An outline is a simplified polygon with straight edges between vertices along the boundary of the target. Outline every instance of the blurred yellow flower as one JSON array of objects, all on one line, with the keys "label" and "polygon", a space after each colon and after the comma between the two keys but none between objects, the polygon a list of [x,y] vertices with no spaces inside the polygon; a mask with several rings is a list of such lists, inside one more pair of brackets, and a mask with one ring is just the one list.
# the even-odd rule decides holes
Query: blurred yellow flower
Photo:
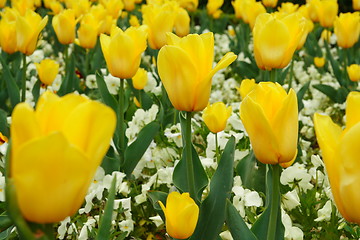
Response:
[{"label": "blurred yellow flower", "polygon": [[240,94],[241,98],[242,99],[243,99],[254,89],[257,84],[256,85],[255,79],[243,79],[241,82],[239,89],[238,87],[237,89]]},{"label": "blurred yellow flower", "polygon": [[133,75],[132,81],[134,88],[139,90],[143,89],[146,85],[148,80],[147,71],[145,69],[141,68],[139,68],[134,76]]},{"label": "blurred yellow flower", "polygon": [[10,176],[14,182],[19,207],[24,218],[31,222],[44,223],[58,222],[75,213],[83,202],[89,186],[96,171],[109,147],[110,141],[115,130],[116,120],[114,110],[100,103],[76,94],[69,94],[61,98],[50,92],[46,92],[40,97],[35,110],[26,103],[21,103],[16,106],[12,114],[11,135],[12,140],[11,149]]},{"label": "blurred yellow flower", "polygon": [[273,8],[276,7],[276,6],[278,2],[278,0],[262,0],[262,2],[265,7],[269,7]]},{"label": "blurred yellow flower", "polygon": [[61,44],[69,44],[74,42],[75,38],[75,29],[77,21],[76,22],[74,10],[70,9],[67,9],[54,16],[52,21],[52,25],[55,31],[56,35],[58,39]]},{"label": "blurred yellow flower", "polygon": [[315,7],[316,13],[318,17],[320,25],[323,27],[332,27],[336,17],[338,13],[338,7],[337,0],[322,0],[320,1],[316,1],[315,3]]},{"label": "blurred yellow flower", "polygon": [[225,129],[228,118],[230,117],[232,112],[232,108],[231,106],[227,107],[226,106],[223,102],[217,102],[211,105],[209,103],[208,106],[204,109],[202,117],[206,125],[209,129],[211,132],[216,133],[223,131]]},{"label": "blurred yellow flower", "polygon": [[147,41],[146,43],[147,36],[146,27],[142,26],[137,28],[133,27],[128,28],[125,32],[117,27],[113,27],[110,37],[104,34],[101,34],[100,39],[101,46],[103,54],[107,64],[108,69],[113,76],[123,79],[129,79],[133,77],[136,73],[139,67],[141,59],[141,55],[145,50],[147,46]]},{"label": "blurred yellow flower", "polygon": [[2,51],[4,51],[10,54],[11,54],[17,51],[17,47],[16,26],[16,19],[18,14],[17,10],[9,8],[5,8],[5,10],[1,12],[0,29],[0,44]]},{"label": "blurred yellow flower", "polygon": [[180,7],[177,12],[174,24],[175,32],[177,36],[182,37],[188,35],[190,31],[190,18],[187,11],[183,8]]},{"label": "blurred yellow flower", "polygon": [[35,50],[37,45],[37,41],[40,33],[45,26],[48,20],[48,16],[46,16],[42,19],[40,15],[33,11],[28,9],[24,16],[18,16],[16,20],[16,33],[17,49],[21,52],[27,55],[31,55]]},{"label": "blurred yellow flower", "polygon": [[81,21],[80,26],[77,31],[77,35],[78,37],[75,41],[75,43],[84,48],[89,49],[94,48],[96,44],[98,36],[100,25],[99,21],[90,13],[88,13],[83,17]]},{"label": "blurred yellow flower", "polygon": [[359,11],[360,9],[360,0],[352,0],[352,4],[353,8],[355,11]]},{"label": "blurred yellow flower", "polygon": [[303,35],[305,24],[305,19],[299,13],[273,15],[266,13],[258,15],[253,29],[254,45],[254,53],[256,62],[259,68],[262,69],[270,70],[274,68],[285,68],[289,63]]},{"label": "blurred yellow flower", "polygon": [[347,72],[350,80],[356,82],[356,81],[360,81],[360,65],[358,64],[351,64],[351,65],[347,67]]},{"label": "blurred yellow flower", "polygon": [[204,109],[207,105],[209,99],[211,87],[211,80],[213,75],[218,71],[228,66],[237,58],[231,51],[225,55],[214,68],[212,68],[214,56],[214,37],[212,31],[201,35],[194,34],[190,34],[185,37],[180,38],[171,33],[167,33],[167,45],[161,48],[158,55],[158,61],[157,63],[159,75],[163,84],[174,107],[181,111],[199,111]]},{"label": "blurred yellow flower", "polygon": [[198,219],[199,213],[199,209],[197,205],[194,200],[190,197],[189,193],[185,193],[171,192],[168,196],[166,202],[166,208],[160,200],[159,203],[164,213],[166,220],[166,229],[168,234],[172,237],[178,239],[185,239],[191,236],[195,229]]},{"label": "blurred yellow flower", "polygon": [[314,63],[316,67],[321,68],[325,65],[325,58],[323,57],[314,57]]},{"label": "blurred yellow flower", "polygon": [[112,16],[113,19],[118,19],[121,13],[123,8],[124,8],[124,5],[122,1],[114,0],[101,0],[100,3],[104,6],[107,11],[108,15]]},{"label": "blurred yellow flower", "polygon": [[140,25],[138,18],[134,15],[131,15],[129,19],[129,22],[130,26],[135,27],[139,27]]},{"label": "blurred yellow flower", "polygon": [[291,88],[288,95],[279,83],[267,82],[260,82],[243,100],[240,106],[240,117],[249,136],[253,151],[257,159],[264,164],[279,164],[284,167],[290,166],[296,158],[297,152],[298,130],[298,110],[297,97],[295,91]]},{"label": "blurred yellow flower", "polygon": [[281,7],[278,7],[278,11],[281,12],[289,14],[292,13],[296,12],[299,7],[299,5],[298,4],[294,4],[291,2],[283,2],[281,5]]},{"label": "blurred yellow flower", "polygon": [[44,59],[39,63],[35,63],[35,64],[38,74],[40,81],[46,85],[51,85],[52,83],[55,79],[59,71],[59,65],[56,61],[49,59]]},{"label": "blurred yellow flower", "polygon": [[360,178],[359,170],[360,168],[359,162],[360,136],[360,116],[358,111],[360,104],[360,92],[350,92],[347,98],[346,105],[346,126],[344,130],[339,126],[333,122],[329,116],[315,113],[314,118],[314,124],[317,140],[321,150],[323,159],[325,164],[333,195],[336,205],[342,216],[348,221],[360,224],[360,209],[357,204],[360,200],[360,195],[358,189]]},{"label": "blurred yellow flower", "polygon": [[336,17],[334,24],[334,32],[337,37],[337,45],[343,48],[349,48],[353,46],[357,42],[358,42],[360,34],[360,12],[355,12],[353,13],[340,13],[340,16]]},{"label": "blurred yellow flower", "polygon": [[196,10],[198,6],[198,0],[176,0],[179,4],[179,5],[187,10],[192,12]]},{"label": "blurred yellow flower", "polygon": [[220,9],[224,2],[224,0],[208,0],[206,7],[207,8],[207,12],[209,15],[213,15],[220,10]]}]

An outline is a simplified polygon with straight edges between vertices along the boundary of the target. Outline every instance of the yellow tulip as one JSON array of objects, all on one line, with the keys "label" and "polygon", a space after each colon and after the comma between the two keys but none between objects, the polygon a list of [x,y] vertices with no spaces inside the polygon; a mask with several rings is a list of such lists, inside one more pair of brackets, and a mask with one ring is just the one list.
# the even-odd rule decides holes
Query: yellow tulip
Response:
[{"label": "yellow tulip", "polygon": [[212,68],[214,56],[214,38],[213,33],[209,32],[201,35],[194,34],[190,34],[185,37],[180,38],[171,33],[167,33],[167,45],[161,48],[158,55],[158,61],[157,63],[159,75],[163,84],[174,107],[181,111],[199,111],[204,109],[207,105],[209,99],[211,87],[211,80],[213,75],[218,71],[228,66],[237,58],[231,51],[225,55],[214,68]]},{"label": "yellow tulip", "polygon": [[356,81],[360,81],[360,65],[358,64],[351,64],[351,65],[347,67],[347,72],[350,80],[356,82]]},{"label": "yellow tulip", "polygon": [[141,68],[139,68],[136,73],[132,79],[132,81],[134,88],[139,90],[143,89],[146,85],[148,80],[147,73],[147,71],[145,69]]},{"label": "yellow tulip", "polygon": [[5,0],[0,0],[0,8],[6,7],[5,6],[7,1]]},{"label": "yellow tulip", "polygon": [[60,13],[60,12],[64,10],[64,9],[63,5],[60,2],[54,1],[50,3],[50,9],[51,9],[53,14],[56,15]]},{"label": "yellow tulip", "polygon": [[35,4],[34,0],[11,0],[11,6],[15,9],[20,13],[20,15],[24,16],[28,10],[35,10]]},{"label": "yellow tulip", "polygon": [[265,7],[269,7],[273,8],[276,7],[276,6],[278,2],[278,0],[262,0],[262,2]]},{"label": "yellow tulip", "polygon": [[210,15],[212,15],[216,13],[223,4],[224,2],[224,0],[208,0],[208,2],[206,6],[207,10],[207,13]]},{"label": "yellow tulip", "polygon": [[177,13],[178,3],[170,1],[172,2],[167,2],[161,5],[154,4],[146,5],[142,5],[143,20],[143,24],[148,26],[148,34],[149,46],[153,49],[159,49],[166,44],[166,32],[172,32],[174,25],[176,16],[175,11]]},{"label": "yellow tulip", "polygon": [[285,2],[280,5],[282,6],[278,8],[278,11],[281,12],[289,14],[292,13],[296,12],[299,7],[299,5],[298,4],[294,4],[290,2]]},{"label": "yellow tulip", "polygon": [[359,165],[360,119],[359,111],[360,101],[360,92],[350,92],[346,102],[346,127],[344,130],[339,126],[333,122],[329,116],[319,114],[315,112],[314,119],[314,124],[316,136],[320,147],[330,183],[335,202],[339,211],[346,220],[360,224],[360,209],[357,204],[360,200],[360,193],[358,190],[358,185],[360,181]]},{"label": "yellow tulip", "polygon": [[11,151],[11,162],[10,177],[13,179],[16,191],[18,204],[24,218],[31,222],[44,223],[51,223],[60,221],[76,212],[83,202],[92,179],[107,150],[115,128],[116,122],[115,114],[112,109],[100,103],[76,94],[69,94],[61,98],[50,92],[46,92],[40,97],[35,110],[26,103],[21,103],[16,106],[12,114],[11,135],[12,140]]},{"label": "yellow tulip", "polygon": [[137,19],[136,15],[131,15],[129,19],[129,22],[130,26],[135,27],[139,27],[140,25],[138,18]]},{"label": "yellow tulip", "polygon": [[312,0],[308,1],[308,10],[310,19],[314,22],[319,22],[319,17],[317,12],[317,8],[319,4],[320,6],[320,0]]},{"label": "yellow tulip", "polygon": [[279,164],[284,167],[290,166],[296,158],[297,152],[298,126],[298,109],[296,93],[291,88],[288,95],[279,83],[265,82],[260,82],[243,100],[240,107],[240,117],[249,136],[255,156],[261,162],[265,164]]},{"label": "yellow tulip", "polygon": [[343,48],[349,48],[353,46],[354,46],[354,44],[358,42],[360,34],[360,12],[356,12],[352,13],[340,13],[340,16],[335,18],[334,27],[334,32],[337,37],[337,45]]},{"label": "yellow tulip", "polygon": [[56,35],[58,39],[61,44],[69,44],[74,42],[75,38],[75,31],[76,23],[75,14],[74,10],[70,9],[67,9],[62,12],[54,16],[52,21],[52,25],[55,31]]},{"label": "yellow tulip", "polygon": [[320,0],[322,1],[317,1],[315,7],[319,21],[320,25],[323,27],[332,27],[336,17],[338,13],[338,7],[337,0]]},{"label": "yellow tulip", "polygon": [[259,2],[252,2],[246,9],[247,12],[246,13],[248,19],[248,23],[249,23],[251,29],[255,28],[254,27],[257,16],[263,13],[266,13],[266,10],[264,6]]},{"label": "yellow tulip", "polygon": [[209,129],[211,132],[216,133],[223,131],[225,129],[228,118],[230,117],[232,112],[232,108],[231,106],[227,107],[226,106],[223,102],[217,102],[211,105],[209,103],[208,106],[204,109],[202,117],[206,125]]},{"label": "yellow tulip", "polygon": [[135,8],[135,1],[133,0],[123,0],[124,5],[124,9],[127,11],[129,11],[129,12],[134,10]]},{"label": "yellow tulip", "polygon": [[182,37],[188,35],[190,31],[190,18],[187,11],[183,8],[179,8],[178,12],[177,12],[174,24],[175,32],[177,36]]},{"label": "yellow tulip", "polygon": [[252,9],[248,10],[250,5],[254,4],[255,2],[255,0],[236,0],[231,2],[235,12],[235,17],[239,19],[242,19],[245,23],[249,23],[248,14],[251,10]]},{"label": "yellow tulip", "polygon": [[113,19],[118,19],[121,13],[123,8],[124,8],[124,5],[122,1],[114,0],[101,0],[100,2],[105,8],[110,16],[112,16]]},{"label": "yellow tulip", "polygon": [[327,41],[329,42],[332,34],[332,32],[326,29],[324,29],[321,34],[321,36],[320,36],[322,40]]},{"label": "yellow tulip", "polygon": [[128,28],[124,33],[120,28],[116,27],[113,28],[110,36],[105,35],[101,34],[100,40],[102,51],[104,55],[108,68],[111,74],[116,77],[123,79],[132,78],[136,73],[139,67],[141,59],[141,55],[145,50],[147,46],[146,40],[147,34],[145,27],[143,26],[137,28],[133,27]]},{"label": "yellow tulip", "polygon": [[78,39],[75,40],[76,43],[82,47],[88,49],[94,48],[96,44],[98,36],[100,25],[99,21],[90,13],[87,13],[82,19],[80,26],[77,31]]},{"label": "yellow tulip", "polygon": [[352,0],[352,5],[354,10],[356,11],[360,11],[360,0]]},{"label": "yellow tulip", "polygon": [[77,18],[89,12],[91,6],[91,2],[88,0],[65,0],[67,8],[73,9],[75,13],[75,17]]},{"label": "yellow tulip", "polygon": [[5,8],[5,10],[1,13],[0,28],[0,44],[2,51],[4,51],[10,54],[11,54],[17,51],[16,29],[16,25],[17,11],[14,9],[9,8]]},{"label": "yellow tulip", "polygon": [[308,34],[313,30],[314,26],[313,22],[309,19],[304,17],[305,25],[304,30],[297,47],[297,50],[300,50],[302,48],[306,41]]},{"label": "yellow tulip", "polygon": [[257,64],[260,69],[270,70],[274,68],[283,68],[288,65],[303,35],[305,24],[305,19],[299,13],[294,13],[287,15],[281,14],[274,16],[264,12],[257,17],[253,30],[255,59]]},{"label": "yellow tulip", "polygon": [[198,5],[198,0],[177,0],[177,1],[181,7],[182,7],[189,11],[193,12],[197,9]]},{"label": "yellow tulip", "polygon": [[241,98],[242,99],[243,99],[255,88],[257,84],[256,85],[255,79],[243,79],[241,82],[239,89],[238,87],[237,89],[240,94]]},{"label": "yellow tulip", "polygon": [[3,144],[8,142],[8,138],[5,136],[0,132],[0,146]]},{"label": "yellow tulip", "polygon": [[324,66],[325,64],[325,58],[323,57],[314,57],[314,63],[316,67],[320,68]]},{"label": "yellow tulip", "polygon": [[159,203],[164,213],[166,220],[166,229],[168,234],[172,237],[178,239],[185,239],[191,236],[195,229],[198,219],[199,213],[199,209],[197,205],[194,200],[190,197],[189,193],[185,193],[171,192],[168,196],[166,202],[166,208],[160,200]]},{"label": "yellow tulip", "polygon": [[59,69],[59,64],[53,60],[49,59],[44,59],[39,63],[35,63],[36,68],[39,76],[40,81],[46,85],[51,85],[52,83],[55,79],[58,73]]},{"label": "yellow tulip", "polygon": [[16,22],[16,30],[17,48],[19,51],[27,55],[31,55],[35,51],[37,43],[38,38],[40,33],[45,26],[48,20],[48,16],[46,16],[42,19],[40,15],[33,11],[28,9],[24,16],[18,16]]}]

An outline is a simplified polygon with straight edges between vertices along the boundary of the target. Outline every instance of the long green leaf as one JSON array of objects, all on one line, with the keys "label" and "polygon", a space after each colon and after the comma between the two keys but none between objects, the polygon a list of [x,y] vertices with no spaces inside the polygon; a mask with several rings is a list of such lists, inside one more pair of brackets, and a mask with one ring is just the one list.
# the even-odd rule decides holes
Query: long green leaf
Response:
[{"label": "long green leaf", "polygon": [[100,94],[101,98],[106,105],[110,107],[117,113],[118,111],[118,103],[114,97],[115,96],[111,95],[109,91],[102,75],[98,72],[96,74],[96,80]]},{"label": "long green leaf", "polygon": [[150,199],[155,210],[161,217],[163,221],[165,221],[165,217],[163,212],[158,202],[160,201],[165,205],[166,205],[166,201],[167,199],[168,193],[163,192],[159,191],[148,191],[147,194]]},{"label": "long green leaf", "polygon": [[327,59],[329,59],[334,73],[335,77],[341,86],[345,86],[346,84],[345,80],[344,82],[342,76],[342,72],[340,68],[339,62],[334,60],[334,59],[330,51],[328,44],[325,43],[324,45],[325,45],[327,55]]},{"label": "long green leaf", "polygon": [[302,99],[303,101],[304,96],[308,89],[310,85],[310,81],[308,81],[308,82],[304,84],[298,92],[297,94],[298,106],[298,110],[299,112],[303,109],[304,105]]},{"label": "long green leaf", "polygon": [[233,168],[235,145],[235,138],[231,137],[228,142],[225,148],[218,166],[216,171],[211,180],[210,187],[210,192],[207,198],[201,203],[198,223],[194,233],[189,240],[216,240],[221,230],[225,220],[226,199],[230,197],[231,190],[233,181]]},{"label": "long green leaf", "polygon": [[4,135],[8,137],[9,137],[10,133],[9,131],[9,127],[7,121],[7,113],[1,109],[0,110],[0,132]]},{"label": "long green leaf", "polygon": [[253,233],[248,227],[243,219],[240,215],[237,210],[230,201],[231,200],[227,199],[226,206],[226,223],[232,236],[234,240],[257,240],[257,238]]},{"label": "long green leaf", "polygon": [[69,58],[69,60],[66,67],[66,73],[63,81],[58,92],[58,95],[62,96],[73,91],[75,87],[74,88],[75,76],[75,58],[73,53]]},{"label": "long green leaf", "polygon": [[116,181],[116,177],[114,177],[111,184],[111,189],[110,187],[107,203],[106,202],[104,213],[101,218],[100,221],[99,229],[96,238],[96,240],[110,239],[110,230],[112,225],[111,220],[112,222],[112,217],[114,206]]},{"label": "long green leaf", "polygon": [[144,127],[139,133],[136,140],[127,147],[125,151],[125,161],[123,166],[122,167],[125,173],[129,176],[132,172],[140,160],[150,144],[155,136],[158,132],[160,128],[160,125],[155,120]]},{"label": "long green leaf", "polygon": [[8,92],[10,98],[10,102],[13,108],[20,102],[20,93],[18,85],[16,83],[15,79],[11,73],[11,72],[7,64],[1,56],[1,53],[0,55],[0,59],[3,69],[3,76],[2,76],[6,83]]}]

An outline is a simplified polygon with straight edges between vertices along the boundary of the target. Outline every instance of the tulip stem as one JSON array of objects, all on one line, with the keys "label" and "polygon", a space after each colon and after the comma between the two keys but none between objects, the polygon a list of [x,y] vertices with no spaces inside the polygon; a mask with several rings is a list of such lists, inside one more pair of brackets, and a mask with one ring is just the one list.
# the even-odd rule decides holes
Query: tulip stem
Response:
[{"label": "tulip stem", "polygon": [[290,68],[289,82],[288,85],[288,91],[286,92],[289,92],[292,86],[293,77],[294,73],[293,71],[293,67],[294,63],[293,65],[294,60],[292,58]]},{"label": "tulip stem", "polygon": [[26,69],[27,71],[26,55],[24,54],[22,54],[23,60],[23,64],[22,81],[22,89],[21,102],[24,102],[25,101],[26,93]]},{"label": "tulip stem", "polygon": [[124,145],[124,140],[125,136],[124,127],[124,79],[120,79],[119,98],[119,112],[118,121],[120,134],[119,135],[119,147],[120,153],[119,151],[120,157],[120,166],[122,166],[123,165],[125,160],[124,157],[124,150],[125,152]]},{"label": "tulip stem", "polygon": [[280,208],[280,167],[279,163],[274,165],[270,165],[272,168],[272,186],[271,203],[270,208],[271,206],[270,213],[270,218],[268,226],[267,239],[268,240],[274,240],[276,237],[276,232],[278,220],[278,215]]},{"label": "tulip stem", "polygon": [[215,140],[216,154],[216,158],[218,164],[220,160],[219,151],[218,140],[218,136],[216,132],[215,135]]},{"label": "tulip stem", "polygon": [[272,69],[270,72],[270,81],[275,83],[277,79],[277,73],[276,69]]},{"label": "tulip stem", "polygon": [[185,146],[186,159],[187,173],[188,187],[191,198],[196,199],[195,186],[194,173],[192,156],[192,152],[191,133],[191,126],[192,112],[187,112],[186,117],[186,121],[185,138],[185,142],[184,146]]}]

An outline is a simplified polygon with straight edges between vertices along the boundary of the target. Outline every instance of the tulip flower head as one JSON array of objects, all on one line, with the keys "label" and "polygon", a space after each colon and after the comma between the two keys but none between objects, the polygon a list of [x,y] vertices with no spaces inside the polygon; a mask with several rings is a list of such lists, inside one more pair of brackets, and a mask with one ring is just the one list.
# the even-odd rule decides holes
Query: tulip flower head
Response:
[{"label": "tulip flower head", "polygon": [[290,166],[295,159],[297,154],[298,124],[298,110],[297,99],[295,91],[291,88],[288,95],[279,83],[267,82],[260,82],[243,100],[240,107],[240,117],[249,136],[255,156],[261,162],[265,164],[279,164],[284,167]]},{"label": "tulip flower head", "polygon": [[225,129],[228,118],[231,116],[232,110],[231,106],[227,107],[226,106],[223,102],[217,102],[211,105],[209,103],[208,106],[204,109],[202,117],[206,125],[209,129],[211,132],[216,133],[223,131]]},{"label": "tulip flower head", "polygon": [[136,73],[140,65],[141,55],[145,50],[147,46],[147,34],[145,25],[140,27],[129,27],[125,32],[120,29],[121,28],[115,27],[112,28],[110,37],[104,34],[101,34],[100,39],[101,47],[109,70],[112,75],[119,78],[123,79],[132,78]]},{"label": "tulip flower head", "polygon": [[195,201],[191,198],[189,193],[185,193],[171,192],[168,196],[166,202],[166,208],[163,203],[159,201],[159,203],[164,213],[166,220],[166,229],[168,234],[172,237],[178,239],[185,239],[191,236],[195,229],[198,219],[199,209]]},{"label": "tulip flower head", "polygon": [[31,55],[35,50],[37,45],[37,41],[40,33],[45,26],[48,20],[48,16],[46,16],[42,19],[40,15],[33,11],[28,9],[24,16],[18,15],[16,22],[16,35],[17,49],[24,54]]},{"label": "tulip flower head", "polygon": [[356,11],[360,11],[360,0],[352,0],[352,5],[354,10]]},{"label": "tulip flower head", "polygon": [[174,24],[175,32],[177,36],[182,37],[188,35],[190,31],[190,18],[188,13],[185,9],[180,7],[177,12]]},{"label": "tulip flower head", "polygon": [[338,13],[338,5],[337,0],[320,0],[322,1],[318,1],[314,2],[315,6],[316,13],[318,17],[320,25],[323,27],[332,27],[334,23],[336,17]]},{"label": "tulip flower head", "polygon": [[296,13],[285,15],[284,14],[272,15],[264,12],[257,17],[253,30],[255,59],[259,68],[265,70],[270,70],[274,68],[283,68],[288,65],[303,35],[305,24],[305,19],[300,14]]},{"label": "tulip flower head", "polygon": [[356,12],[352,13],[340,13],[340,16],[335,18],[334,27],[334,32],[337,37],[337,43],[340,47],[345,48],[349,48],[353,46],[357,42],[358,42],[360,34],[360,12]]},{"label": "tulip flower head", "polygon": [[190,34],[185,37],[180,38],[171,33],[167,33],[167,45],[161,48],[159,52],[157,64],[160,78],[166,90],[171,102],[175,108],[181,111],[186,111],[190,112],[203,110],[208,104],[210,93],[212,76],[218,71],[228,66],[237,58],[231,51],[225,55],[214,68],[212,68],[214,53],[214,37],[212,32],[201,34],[202,35]]},{"label": "tulip flower head", "polygon": [[59,69],[59,64],[53,60],[49,59],[44,59],[39,63],[35,63],[36,68],[39,76],[40,81],[44,84],[48,86],[52,84],[52,83],[55,79],[58,73]]},{"label": "tulip flower head", "polygon": [[132,79],[133,84],[134,88],[139,90],[143,89],[146,85],[148,80],[147,71],[145,69],[141,68],[139,68],[136,73]]},{"label": "tulip flower head", "polygon": [[61,44],[69,44],[74,42],[75,38],[75,29],[77,21],[76,22],[74,10],[70,9],[67,9],[62,12],[54,16],[52,21],[52,25],[55,31],[56,35],[58,39]]},{"label": "tulip flower head", "polygon": [[276,6],[278,2],[278,0],[262,0],[262,2],[265,7],[269,7],[273,8],[276,7]]},{"label": "tulip flower head", "polygon": [[1,12],[0,29],[0,44],[2,51],[4,51],[10,54],[11,54],[17,51],[16,27],[16,20],[18,13],[15,9],[9,8],[5,8],[5,10]]},{"label": "tulip flower head", "polygon": [[66,95],[61,98],[50,92],[46,92],[40,96],[35,110],[26,103],[21,103],[15,106],[12,116],[11,133],[12,139],[10,165],[10,176],[15,186],[19,209],[26,220],[38,223],[51,223],[60,221],[76,212],[83,202],[89,186],[96,171],[109,147],[110,141],[115,130],[116,118],[114,111],[110,108],[100,103],[79,95],[73,94]]},{"label": "tulip flower head", "polygon": [[217,15],[221,14],[222,11],[220,9],[224,2],[224,0],[208,0],[208,2],[206,6],[207,9],[207,13],[215,18],[216,18]]},{"label": "tulip flower head", "polygon": [[314,57],[314,63],[316,67],[320,68],[324,66],[325,64],[325,58],[323,57]]},{"label": "tulip flower head", "polygon": [[257,84],[256,85],[255,79],[243,79],[241,82],[239,89],[238,87],[237,89],[240,94],[241,98],[242,99],[243,99],[255,88]]},{"label": "tulip flower head", "polygon": [[197,9],[198,5],[198,0],[177,0],[177,1],[181,7],[182,7],[191,12],[193,12]]},{"label": "tulip flower head", "polygon": [[322,114],[315,113],[314,118],[314,124],[316,137],[320,147],[330,183],[334,199],[337,207],[343,217],[348,221],[360,224],[360,209],[358,203],[360,200],[360,194],[358,190],[360,179],[359,169],[360,169],[359,161],[360,137],[360,116],[358,111],[360,104],[360,92],[350,92],[347,98],[346,105],[346,126],[344,130],[332,121],[330,117]]},{"label": "tulip flower head", "polygon": [[360,81],[360,65],[358,64],[351,64],[351,65],[347,67],[347,72],[350,80],[355,82]]}]

